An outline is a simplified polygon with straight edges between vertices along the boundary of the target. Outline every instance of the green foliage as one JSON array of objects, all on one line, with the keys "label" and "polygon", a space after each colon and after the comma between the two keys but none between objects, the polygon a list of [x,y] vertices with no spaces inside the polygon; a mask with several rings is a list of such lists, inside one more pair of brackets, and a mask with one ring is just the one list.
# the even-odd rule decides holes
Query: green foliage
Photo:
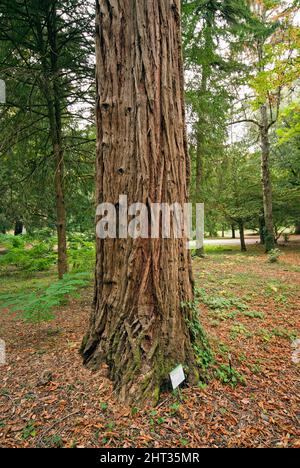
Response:
[{"label": "green foliage", "polygon": [[289,340],[292,342],[293,342],[296,340],[297,336],[297,332],[288,330],[283,328],[274,328],[271,333],[272,333],[273,336]]},{"label": "green foliage", "polygon": [[260,184],[260,162],[258,153],[250,153],[247,147],[249,142],[247,142],[233,144],[225,153],[224,162],[220,170],[223,172],[222,177],[224,188],[220,194],[218,206],[220,210],[229,224],[239,225],[239,223],[250,223],[258,220],[262,207],[262,196]]},{"label": "green foliage", "polygon": [[108,404],[106,403],[101,402],[100,405],[101,410],[104,412],[106,412],[108,409]]},{"label": "green foliage", "polygon": [[179,411],[181,406],[178,402],[173,403],[170,407],[171,413],[172,415],[176,415]]},{"label": "green foliage", "polygon": [[189,444],[189,440],[182,438],[181,437],[180,442],[183,447],[187,447]]},{"label": "green foliage", "polygon": [[237,386],[239,384],[245,385],[246,381],[245,377],[229,365],[221,364],[216,370],[216,376],[221,382],[225,384],[229,384],[233,387]]},{"label": "green foliage", "polygon": [[76,273],[78,274],[66,275],[63,279],[53,283],[47,288],[41,287],[34,291],[28,292],[29,291],[13,294],[8,294],[0,295],[1,308],[9,308],[11,312],[16,312],[18,317],[19,317],[26,322],[35,323],[47,322],[53,320],[55,316],[54,310],[64,304],[69,297],[78,297],[78,289],[89,286],[91,279],[91,273]]},{"label": "green foliage", "polygon": [[231,339],[235,340],[238,336],[244,336],[248,338],[250,338],[252,335],[249,331],[244,325],[240,323],[237,323],[231,327],[230,334]]},{"label": "green foliage", "polygon": [[[185,64],[189,72],[187,82],[187,103],[191,114],[190,123],[192,130],[190,137],[190,151],[192,160],[193,180],[193,186],[192,195],[194,200],[205,202],[206,210],[205,228],[209,235],[215,235],[224,225],[232,222],[246,213],[248,219],[254,208],[249,206],[254,197],[249,198],[249,189],[243,198],[239,197],[231,187],[228,177],[228,139],[227,123],[232,119],[232,105],[236,98],[236,90],[233,85],[238,85],[239,75],[247,66],[237,59],[237,50],[243,51],[243,40],[249,31],[253,18],[247,1],[241,0],[229,0],[225,2],[217,1],[183,1],[183,29]],[[228,193],[234,209],[229,213],[225,213],[223,208],[229,208],[229,200],[222,195]],[[240,186],[244,188],[250,185],[241,180]],[[232,188],[235,188],[239,179],[235,178]],[[242,175],[254,173],[244,170]],[[250,203],[243,207],[245,200]]]},{"label": "green foliage", "polygon": [[3,270],[9,267],[13,266],[20,270],[32,272],[35,271],[45,271],[50,269],[56,263],[57,255],[54,250],[55,242],[54,238],[45,240],[41,242],[27,236],[19,236],[17,237],[5,235],[0,235],[0,245],[4,246],[9,251],[5,254],[0,256],[0,270]]},{"label": "green foliage", "polygon": [[71,234],[68,238],[68,255],[69,263],[70,267],[73,272],[92,270],[95,264],[95,241],[92,241],[89,236],[82,234]]},{"label": "green foliage", "polygon": [[29,421],[26,426],[23,428],[21,436],[23,440],[27,440],[30,438],[34,438],[37,434],[37,432],[35,428],[35,422],[33,421]]},{"label": "green foliage", "polygon": [[205,372],[209,366],[213,361],[213,353],[212,353],[208,338],[199,320],[199,302],[197,298],[191,303],[186,303],[182,304],[183,308],[191,314],[191,318],[186,318],[186,322],[191,333],[192,343],[196,358],[196,361],[200,368]]},{"label": "green foliage", "polygon": [[282,328],[275,328],[271,330],[268,330],[263,328],[261,329],[260,329],[258,334],[260,335],[265,342],[269,342],[275,337],[284,339],[288,340],[292,342],[297,338],[297,332],[292,331]]},{"label": "green foliage", "polygon": [[63,448],[64,445],[63,440],[61,436],[55,434],[55,435],[49,437],[45,437],[44,440],[45,445],[50,448]]},{"label": "green foliage", "polygon": [[198,298],[208,307],[213,310],[220,310],[224,309],[229,310],[232,308],[236,308],[240,311],[244,311],[248,309],[248,305],[244,303],[237,298],[233,297],[210,296],[206,293],[205,289],[196,289],[196,293]]},{"label": "green foliage", "polygon": [[265,314],[261,312],[253,311],[247,311],[243,312],[243,315],[249,318],[258,319],[264,320],[265,318]]},{"label": "green foliage", "polygon": [[278,263],[279,259],[281,255],[281,251],[278,249],[274,249],[270,251],[268,255],[268,262],[271,263]]},{"label": "green foliage", "polygon": [[17,219],[22,219],[27,231],[31,233],[40,228],[56,229],[56,206],[54,192],[54,179],[56,172],[56,163],[53,154],[53,142],[51,136],[52,103],[54,97],[57,104],[56,114],[60,117],[62,127],[61,132],[65,166],[67,175],[64,179],[65,200],[68,216],[68,228],[74,230],[93,230],[94,208],[94,170],[95,126],[93,120],[87,117],[93,108],[94,82],[94,66],[92,58],[94,50],[93,9],[92,1],[68,0],[45,1],[29,0],[23,3],[16,0],[2,0],[0,4],[1,27],[0,32],[0,75],[7,85],[7,103],[0,106],[0,131],[1,135],[0,150],[1,163],[0,180],[0,230],[10,230]]},{"label": "green foliage", "polygon": [[160,426],[166,422],[166,419],[158,416],[158,412],[156,410],[152,410],[150,413],[150,425],[154,427],[156,425]]},{"label": "green foliage", "polygon": [[[193,198],[206,204],[206,231],[212,236],[221,228],[229,228],[242,222],[246,227],[257,228],[263,209],[263,199],[261,187],[259,133],[261,122],[260,110],[262,105],[267,105],[267,117],[272,156],[270,162],[271,177],[273,185],[273,207],[275,228],[279,233],[282,227],[291,227],[300,216],[299,115],[299,102],[294,86],[299,76],[299,28],[294,20],[295,8],[287,8],[282,1],[254,2],[185,0],[183,4],[183,19],[184,47],[186,67],[189,71],[187,83],[187,101],[190,112],[190,142],[193,176]],[[267,251],[274,248],[273,232],[266,236]],[[234,128],[230,136],[228,129],[232,121],[248,122]],[[288,102],[286,96],[292,91],[293,102],[281,111]],[[279,119],[278,137],[271,130]],[[224,46],[220,47],[220,40]]]},{"label": "green foliage", "polygon": [[279,226],[287,227],[294,226],[300,219],[300,205],[299,201],[300,197],[300,120],[299,113],[300,107],[298,95],[297,101],[286,107],[282,112],[281,118],[274,143],[275,143],[275,155],[273,167],[273,184],[275,181],[274,215]]},{"label": "green foliage", "polygon": [[300,102],[293,102],[293,103],[285,108],[281,115],[280,126],[277,131],[279,138],[278,144],[283,145],[291,140],[295,138],[299,141],[300,135]]},{"label": "green foliage", "polygon": [[[6,271],[13,267],[21,271],[33,272],[38,271],[47,271],[53,267],[56,263],[57,259],[56,245],[57,241],[56,237],[50,237],[51,230],[44,229],[31,236],[20,236],[4,235],[0,234],[0,245],[8,251],[0,256],[0,271]],[[74,233],[69,235],[68,240],[68,254],[71,272],[92,271],[95,263],[95,241],[88,235]]]}]

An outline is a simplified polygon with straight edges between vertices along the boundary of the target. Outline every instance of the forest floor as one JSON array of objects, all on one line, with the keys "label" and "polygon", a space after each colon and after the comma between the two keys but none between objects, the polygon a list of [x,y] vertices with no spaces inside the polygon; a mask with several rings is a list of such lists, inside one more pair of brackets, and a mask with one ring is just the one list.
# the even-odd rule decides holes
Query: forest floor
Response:
[{"label": "forest floor", "polygon": [[[0,367],[0,447],[192,447],[300,447],[300,368],[292,359],[292,344],[300,335],[300,245],[285,248],[278,264],[269,264],[260,247],[250,246],[248,254],[240,254],[237,249],[218,249],[203,260],[194,260],[194,268],[200,303],[199,307],[200,319],[207,331],[215,354],[214,376],[208,384],[182,390],[182,395],[163,395],[161,403],[157,408],[127,408],[116,401],[110,382],[106,380],[101,371],[93,375],[82,366],[78,351],[89,317],[92,288],[82,291],[80,297],[58,311],[54,322],[37,326],[20,322],[7,310],[1,310],[0,336],[5,339],[7,348],[7,365]],[[48,273],[29,278],[17,277],[1,278],[0,290],[34,288],[36,284],[50,284],[54,277]]]}]

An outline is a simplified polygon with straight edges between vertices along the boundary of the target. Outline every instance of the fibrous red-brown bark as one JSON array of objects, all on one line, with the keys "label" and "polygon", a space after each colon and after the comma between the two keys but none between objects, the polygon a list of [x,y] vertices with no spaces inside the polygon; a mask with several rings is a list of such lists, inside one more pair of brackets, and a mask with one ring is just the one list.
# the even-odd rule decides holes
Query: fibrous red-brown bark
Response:
[{"label": "fibrous red-brown bark", "polygon": [[[188,182],[190,171],[186,142],[180,24],[180,0],[102,0],[97,2],[97,118],[98,136],[97,159],[97,203],[108,202],[118,205],[120,193],[128,195],[128,204],[141,202],[147,205],[154,203],[185,203],[188,198]],[[150,239],[98,240],[97,249],[95,299],[89,329],[81,350],[86,365],[97,370],[103,361],[108,365],[110,377],[114,382],[122,400],[129,402],[143,400],[157,400],[161,386],[174,366],[181,363],[195,375],[196,364],[187,319],[191,319],[190,312],[182,305],[193,300],[192,274],[190,255],[186,248],[186,239]]]}]

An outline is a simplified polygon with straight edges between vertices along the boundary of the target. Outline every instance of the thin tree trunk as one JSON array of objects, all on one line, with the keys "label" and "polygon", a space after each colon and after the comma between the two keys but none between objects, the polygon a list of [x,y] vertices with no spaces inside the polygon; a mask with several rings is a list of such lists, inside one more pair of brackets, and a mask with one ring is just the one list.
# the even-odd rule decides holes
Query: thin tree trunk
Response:
[{"label": "thin tree trunk", "polygon": [[300,235],[300,223],[296,225],[295,229],[295,233],[296,235]]},{"label": "thin tree trunk", "polygon": [[261,141],[262,163],[262,171],[263,193],[264,212],[265,222],[265,243],[267,252],[271,251],[275,246],[273,215],[272,186],[271,182],[270,169],[270,146],[268,124],[267,108],[266,105],[262,105],[260,110],[261,114],[261,124],[260,131]]},{"label": "thin tree trunk", "polygon": [[14,235],[17,236],[22,235],[24,226],[22,221],[18,220],[15,223]]},{"label": "thin tree trunk", "polygon": [[[62,138],[62,126],[59,79],[58,55],[59,55],[57,44],[57,14],[55,1],[50,6],[47,17],[47,29],[48,39],[50,46],[50,66],[46,58],[49,53],[44,42],[43,30],[41,25],[37,23],[37,27],[39,38],[39,43],[41,51],[41,59],[43,67],[44,76],[41,85],[47,104],[51,139],[53,150],[55,165],[55,174],[54,181],[56,204],[56,220],[58,243],[58,275],[60,280],[68,270],[67,249],[66,215],[64,191],[64,152]],[[49,74],[49,67],[52,72]]]},{"label": "thin tree trunk", "polygon": [[54,122],[55,126],[52,130],[52,137],[54,152],[56,163],[55,184],[56,194],[57,225],[58,245],[58,272],[59,278],[63,278],[64,274],[68,273],[67,248],[66,215],[64,192],[64,152],[62,138],[62,121],[61,114],[60,91],[58,80],[59,71],[58,62],[57,31],[57,16],[56,5],[53,4],[47,27],[48,31],[49,40],[51,47],[51,67],[53,75],[53,90]]},{"label": "thin tree trunk", "polygon": [[242,221],[240,222],[239,223],[239,231],[240,235],[241,249],[242,252],[246,252],[247,250],[246,242],[245,241],[244,224]]},{"label": "thin tree trunk", "polygon": [[[266,103],[260,106],[260,129],[261,151],[261,165],[262,179],[263,197],[264,219],[265,224],[264,235],[264,241],[267,252],[271,251],[275,246],[274,224],[273,219],[273,201],[270,168],[270,147],[269,130],[270,130],[267,106]],[[258,58],[258,72],[262,73],[265,71],[264,50],[263,40],[259,40],[257,44]],[[266,21],[266,9],[262,6],[262,21]]]},{"label": "thin tree trunk", "polygon": [[[197,129],[197,140],[196,163],[196,176],[195,181],[196,187],[196,202],[198,203],[203,202],[203,195],[202,190],[203,186],[204,166],[205,140],[205,120],[202,112],[200,111],[198,116]],[[209,67],[205,63],[202,67],[202,74],[201,81],[198,98],[201,100],[204,100],[207,93],[207,83],[209,72]],[[205,36],[206,48],[210,43],[211,39],[210,35],[206,31]]]},{"label": "thin tree trunk", "polygon": [[[180,0],[118,0],[97,1],[96,53],[97,59],[97,118],[98,138],[97,161],[97,203],[110,202],[117,205],[120,194],[128,194],[128,203],[141,202],[148,205],[152,202],[185,203],[188,198],[187,180],[190,174],[185,127],[183,79],[180,33]],[[192,320],[192,312],[183,304],[193,300],[193,281],[190,255],[186,249],[185,240],[161,239],[154,240],[138,239],[98,240],[95,296],[89,329],[81,348],[85,365],[96,370],[105,362],[121,400],[137,403],[146,400],[157,402],[161,388],[168,380],[168,373],[179,363],[183,364],[192,380],[198,377],[192,334],[186,319]]]},{"label": "thin tree trunk", "polygon": [[203,174],[203,168],[204,146],[204,141],[202,132],[200,126],[201,128],[201,122],[198,122],[197,140],[196,163],[196,177],[195,182],[196,188],[195,193],[196,191],[196,202],[198,203],[203,202],[202,197]]},{"label": "thin tree trunk", "polygon": [[[203,203],[202,193],[203,179],[203,169],[204,163],[203,165],[204,151],[204,144],[203,129],[201,129],[201,121],[198,122],[197,141],[196,164],[196,181],[195,179],[196,187],[195,191],[196,195],[196,203]],[[196,250],[196,256],[202,258],[205,256],[204,246]],[[206,92],[206,79],[205,82],[202,78],[202,92]]]},{"label": "thin tree trunk", "polygon": [[265,221],[264,214],[261,214],[259,218],[259,229],[260,241],[261,245],[264,245],[265,243]]},{"label": "thin tree trunk", "polygon": [[[196,164],[196,203],[203,203],[203,189],[204,167],[204,148],[205,144],[203,116],[199,116],[199,119],[197,127],[197,141]],[[207,92],[207,78],[208,70],[204,65],[202,68],[202,74],[200,92],[200,97],[204,97]],[[197,249],[196,253],[197,257],[203,258],[205,255],[204,246],[199,249]]]},{"label": "thin tree trunk", "polygon": [[56,164],[55,184],[56,198],[57,228],[58,244],[58,275],[60,279],[68,272],[67,249],[66,215],[64,196],[64,156],[62,148],[60,143],[55,143],[54,148]]},{"label": "thin tree trunk", "polygon": [[236,239],[236,230],[234,225],[232,225],[232,239]]}]

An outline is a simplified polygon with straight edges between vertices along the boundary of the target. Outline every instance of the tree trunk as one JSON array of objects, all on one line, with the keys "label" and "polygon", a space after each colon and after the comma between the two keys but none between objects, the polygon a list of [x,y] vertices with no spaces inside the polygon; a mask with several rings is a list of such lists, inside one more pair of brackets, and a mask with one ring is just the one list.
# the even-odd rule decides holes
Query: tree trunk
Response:
[{"label": "tree trunk", "polygon": [[241,249],[242,252],[246,252],[247,250],[246,242],[245,241],[244,224],[242,221],[240,222],[239,223],[239,231],[240,235]]},{"label": "tree trunk", "polygon": [[264,245],[265,243],[265,221],[264,214],[261,214],[259,218],[259,229],[260,241],[261,245]]},{"label": "tree trunk", "polygon": [[[195,178],[196,186],[196,191],[195,189],[196,197],[196,203],[203,203],[202,191],[203,181],[203,165],[204,151],[204,147],[203,128],[201,132],[201,119],[198,123],[197,140],[196,164],[196,180]],[[196,256],[204,259],[205,253],[204,246],[196,250]],[[201,92],[206,92],[206,80],[204,85],[202,78],[202,87],[204,87]]]},{"label": "tree trunk", "polygon": [[24,226],[22,221],[18,220],[15,223],[14,235],[17,236],[22,235]]},{"label": "tree trunk", "polygon": [[236,239],[236,230],[234,225],[232,225],[232,239]]},{"label": "tree trunk", "polygon": [[[50,132],[51,139],[55,164],[55,176],[56,216],[56,220],[58,243],[58,275],[61,280],[68,271],[67,249],[66,214],[64,194],[64,153],[62,137],[62,126],[60,94],[58,57],[59,53],[57,43],[57,14],[55,1],[49,7],[47,18],[47,30],[48,40],[50,47],[50,65],[46,58],[49,53],[47,46],[44,41],[42,25],[38,24],[37,26],[39,38],[39,43],[41,51],[41,58],[44,75],[42,83],[42,89],[47,103]],[[52,72],[49,74],[49,67]]]},{"label": "tree trunk", "polygon": [[58,60],[59,53],[57,43],[57,16],[56,5],[51,6],[51,13],[47,27],[48,30],[49,42],[51,46],[51,67],[53,75],[53,106],[54,128],[52,128],[52,140],[56,164],[55,182],[56,198],[57,224],[58,246],[58,272],[59,278],[63,278],[64,274],[68,273],[67,248],[66,215],[64,192],[64,153],[62,137],[62,122],[61,113],[60,92],[60,88],[58,80],[59,73]]},{"label": "tree trunk", "polygon": [[64,156],[62,148],[60,143],[55,143],[54,148],[56,164],[55,184],[56,198],[57,228],[58,244],[58,275],[61,280],[68,271],[67,250],[66,214],[64,196]]},{"label": "tree trunk", "polygon": [[[205,121],[202,114],[201,109],[198,117],[197,130],[197,141],[196,164],[196,179],[195,177],[196,189],[195,191],[196,195],[196,203],[203,203],[203,190],[204,164],[205,142]],[[200,99],[204,99],[207,93],[207,84],[209,72],[209,66],[203,64],[202,69],[202,73],[201,84],[199,94]],[[196,255],[201,258],[204,258],[205,253],[204,245],[202,248],[196,250]],[[208,46],[208,41],[212,39],[206,33],[206,46]]]},{"label": "tree trunk", "polygon": [[296,235],[300,235],[300,223],[296,225],[295,228],[295,233]]},{"label": "tree trunk", "polygon": [[203,135],[201,129],[201,121],[198,122],[197,140],[196,163],[196,180],[195,178],[196,188],[195,192],[196,194],[196,202],[198,203],[203,202],[202,196],[203,174],[203,167],[204,145],[204,140]]},{"label": "tree trunk", "polygon": [[260,110],[261,114],[261,122],[260,133],[261,139],[262,161],[262,172],[263,194],[264,209],[265,225],[265,243],[267,252],[271,251],[275,246],[273,215],[272,187],[271,181],[270,170],[270,146],[269,135],[268,122],[267,109],[266,105],[262,105]]},{"label": "tree trunk", "polygon": [[[98,130],[97,163],[97,203],[108,202],[118,205],[120,193],[128,195],[128,203],[141,202],[147,205],[152,202],[185,203],[188,198],[187,180],[191,177],[185,127],[183,77],[180,31],[180,0],[118,0],[97,1],[96,53],[97,59],[97,126]],[[95,296],[89,329],[81,348],[84,363],[90,368],[97,369],[104,363],[108,365],[109,373],[121,400],[129,403],[146,401],[157,402],[161,387],[168,381],[169,373],[179,363],[184,365],[191,380],[199,377],[193,342],[195,338],[186,319],[192,320],[192,311],[183,304],[193,301],[193,282],[190,255],[183,240],[111,239],[103,241],[98,239]]]}]

